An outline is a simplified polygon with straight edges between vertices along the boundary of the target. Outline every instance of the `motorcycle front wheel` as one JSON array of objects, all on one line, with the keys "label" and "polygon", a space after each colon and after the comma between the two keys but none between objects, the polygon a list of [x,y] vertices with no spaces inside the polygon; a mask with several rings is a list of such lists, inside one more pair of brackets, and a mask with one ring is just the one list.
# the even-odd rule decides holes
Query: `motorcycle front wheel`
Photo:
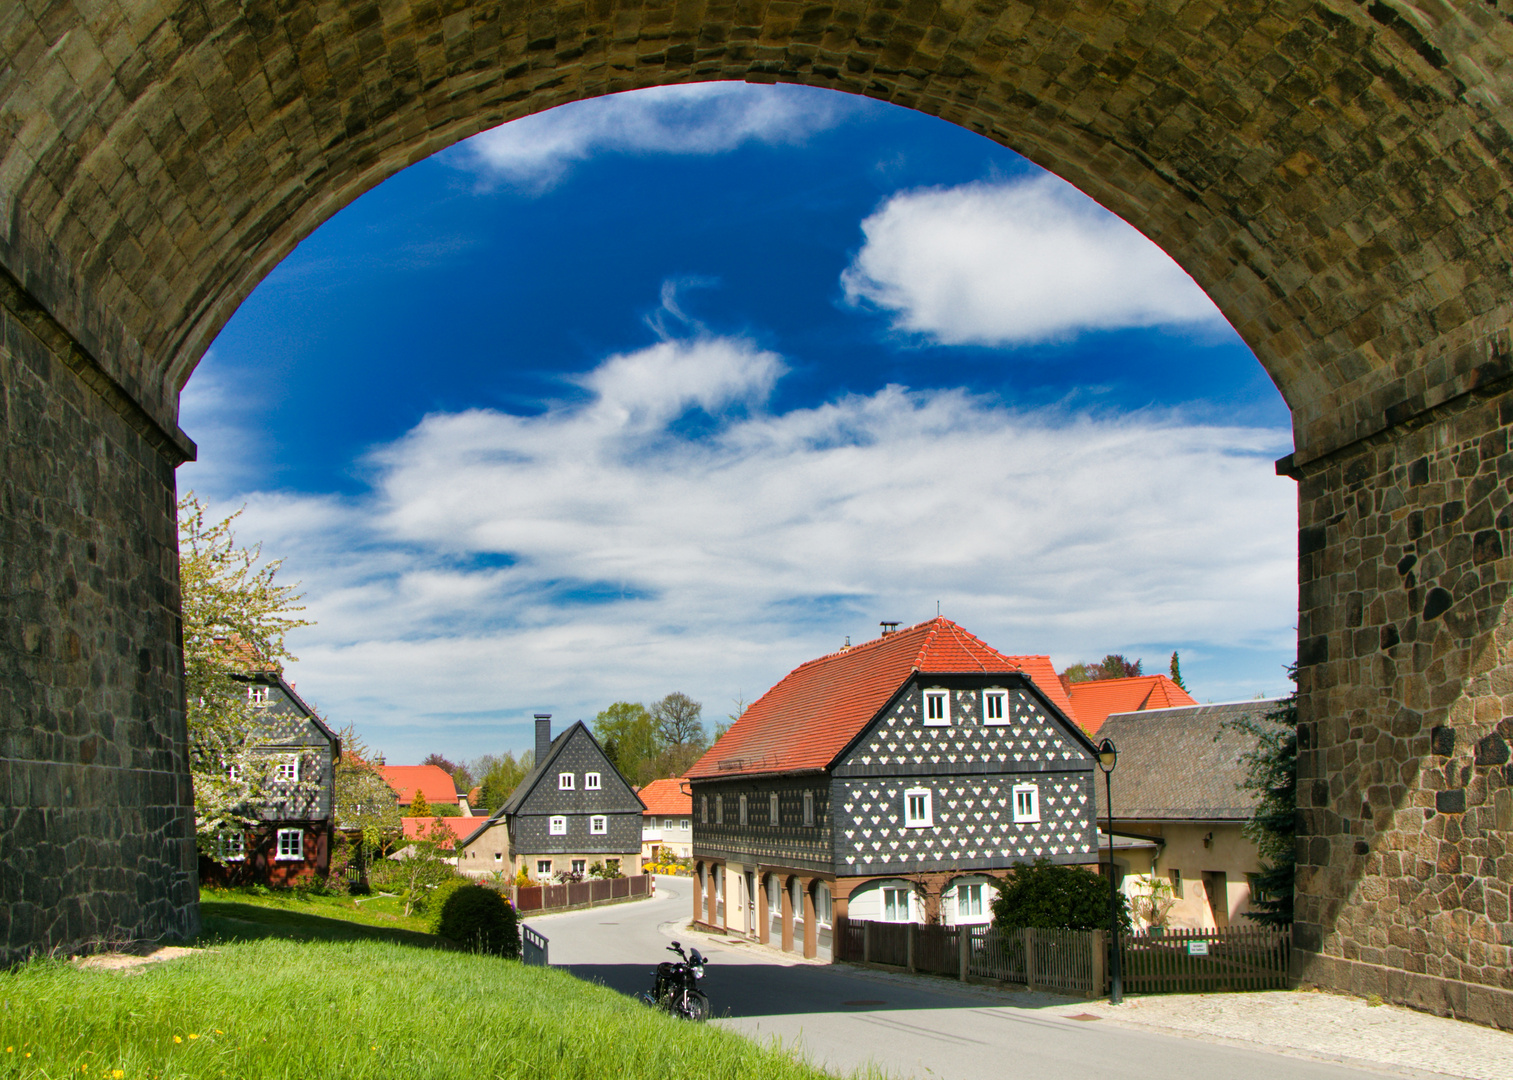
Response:
[{"label": "motorcycle front wheel", "polygon": [[691,990],[686,993],[684,1004],[683,1015],[691,1021],[700,1022],[707,1020],[710,1012],[710,1004],[708,999],[701,991]]}]

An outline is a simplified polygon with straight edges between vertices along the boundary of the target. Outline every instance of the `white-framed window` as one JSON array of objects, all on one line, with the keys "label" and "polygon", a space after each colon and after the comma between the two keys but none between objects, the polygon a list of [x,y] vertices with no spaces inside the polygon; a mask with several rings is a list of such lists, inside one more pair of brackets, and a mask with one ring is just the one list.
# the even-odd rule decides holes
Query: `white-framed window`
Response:
[{"label": "white-framed window", "polygon": [[823,882],[818,882],[815,887],[815,903],[817,920],[820,925],[827,927],[832,925],[832,900],[829,886]]},{"label": "white-framed window", "polygon": [[687,831],[689,828],[689,819],[682,819],[680,827],[683,831]]},{"label": "white-framed window", "polygon": [[744,827],[748,822],[748,804],[747,797],[744,793],[739,796],[739,803],[738,807],[739,815],[739,824]]},{"label": "white-framed window", "polygon": [[539,859],[536,865],[538,878],[544,878],[550,875],[552,871],[552,861],[549,859]]},{"label": "white-framed window", "polygon": [[575,774],[570,772],[559,773],[559,790],[575,790]]},{"label": "white-framed window", "polygon": [[299,767],[300,759],[298,755],[282,755],[276,765],[275,779],[279,782],[285,782],[289,783],[298,782],[300,771]]},{"label": "white-framed window", "polygon": [[231,764],[227,770],[227,776],[230,781],[236,782],[241,780],[241,769],[239,765]]},{"label": "white-framed window", "polygon": [[572,873],[580,875],[586,873],[586,860],[582,859],[575,859],[571,861]]},{"label": "white-framed window", "polygon": [[715,799],[715,824],[723,824],[724,819],[723,808],[723,794],[716,794]]},{"label": "white-framed window", "polygon": [[1012,790],[1014,822],[1019,823],[1032,823],[1041,821],[1038,800],[1038,786],[1034,784],[1020,784],[1014,786]]},{"label": "white-framed window", "polygon": [[905,827],[933,827],[932,799],[931,790],[922,788],[905,790],[904,795]]},{"label": "white-framed window", "polygon": [[779,793],[772,792],[769,798],[769,820],[768,824],[777,826],[780,822]]},{"label": "white-framed window", "polygon": [[252,685],[248,687],[248,696],[249,702],[255,706],[266,706],[269,702],[269,691],[266,686]]},{"label": "white-framed window", "polygon": [[983,690],[983,718],[985,726],[1003,726],[1010,723],[1010,715],[1007,691],[998,689]]},{"label": "white-framed window", "polygon": [[883,921],[896,922],[910,922],[910,894],[911,890],[905,887],[885,887],[881,890],[882,897]]},{"label": "white-framed window", "polygon": [[494,852],[494,861],[498,863],[502,862],[502,852]]},{"label": "white-framed window", "polygon": [[924,691],[924,726],[950,726],[950,716],[949,691],[939,689]]},{"label": "white-framed window", "polygon": [[980,883],[961,883],[956,886],[956,896],[957,918],[962,919],[977,918],[983,915],[983,894],[984,886]]},{"label": "white-framed window", "polygon": [[304,852],[303,829],[294,828],[277,830],[276,861],[304,860]]},{"label": "white-framed window", "polygon": [[584,790],[601,790],[601,774],[598,772],[589,772],[585,774]]},{"label": "white-framed window", "polygon": [[233,862],[245,860],[246,838],[244,833],[238,830],[226,830],[218,833],[218,854],[221,862]]},{"label": "white-framed window", "polygon": [[590,833],[594,835],[603,835],[607,834],[607,815],[592,815],[590,818]]},{"label": "white-framed window", "polygon": [[550,817],[549,824],[549,835],[558,836],[566,835],[567,831],[567,817],[564,815],[555,815]]},{"label": "white-framed window", "polygon": [[803,823],[806,827],[813,826],[815,822],[814,796],[812,791],[806,790],[803,793]]}]

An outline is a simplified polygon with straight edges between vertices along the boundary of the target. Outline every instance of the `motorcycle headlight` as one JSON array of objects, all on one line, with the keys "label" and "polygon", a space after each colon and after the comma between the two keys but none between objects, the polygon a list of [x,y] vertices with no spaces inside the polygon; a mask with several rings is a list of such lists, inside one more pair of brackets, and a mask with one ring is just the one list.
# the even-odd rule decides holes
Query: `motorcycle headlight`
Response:
[{"label": "motorcycle headlight", "polygon": [[692,969],[696,979],[702,978],[704,975],[704,970],[702,966],[697,966]]}]

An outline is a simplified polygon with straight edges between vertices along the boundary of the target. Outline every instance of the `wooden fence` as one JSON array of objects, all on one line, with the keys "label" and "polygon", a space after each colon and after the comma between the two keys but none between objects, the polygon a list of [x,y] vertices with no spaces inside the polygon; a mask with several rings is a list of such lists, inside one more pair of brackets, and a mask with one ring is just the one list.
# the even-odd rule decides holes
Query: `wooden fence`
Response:
[{"label": "wooden fence", "polygon": [[592,906],[619,900],[642,898],[652,895],[652,878],[648,875],[638,875],[633,877],[599,879],[555,885],[512,887],[514,906],[519,913],[535,913]]},{"label": "wooden fence", "polygon": [[1185,993],[1283,989],[1289,987],[1290,929],[1245,926],[1214,930],[1168,930],[1160,936],[1138,935],[1121,943],[1123,990],[1133,993]]}]

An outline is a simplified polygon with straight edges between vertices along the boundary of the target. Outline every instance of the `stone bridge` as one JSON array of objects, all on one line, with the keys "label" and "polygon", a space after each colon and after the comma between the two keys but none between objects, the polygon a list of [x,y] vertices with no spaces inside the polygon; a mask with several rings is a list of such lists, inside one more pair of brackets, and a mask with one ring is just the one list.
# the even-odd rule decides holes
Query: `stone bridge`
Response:
[{"label": "stone bridge", "polygon": [[1513,686],[1508,605],[1513,359],[1509,338],[1513,189],[1510,0],[40,0],[14,0],[0,9],[0,363],[0,950],[8,957],[107,939],[190,933],[198,925],[177,619],[174,468],[195,451],[176,423],[178,395],[213,336],[269,269],[339,207],[412,162],[495,124],[589,95],[692,80],[792,81],[868,95],[942,117],[1009,147],[1072,182],[1156,240],[1208,291],[1264,365],[1293,411],[1296,451],[1278,466],[1300,482],[1300,977],[1513,1028],[1509,751]]}]

